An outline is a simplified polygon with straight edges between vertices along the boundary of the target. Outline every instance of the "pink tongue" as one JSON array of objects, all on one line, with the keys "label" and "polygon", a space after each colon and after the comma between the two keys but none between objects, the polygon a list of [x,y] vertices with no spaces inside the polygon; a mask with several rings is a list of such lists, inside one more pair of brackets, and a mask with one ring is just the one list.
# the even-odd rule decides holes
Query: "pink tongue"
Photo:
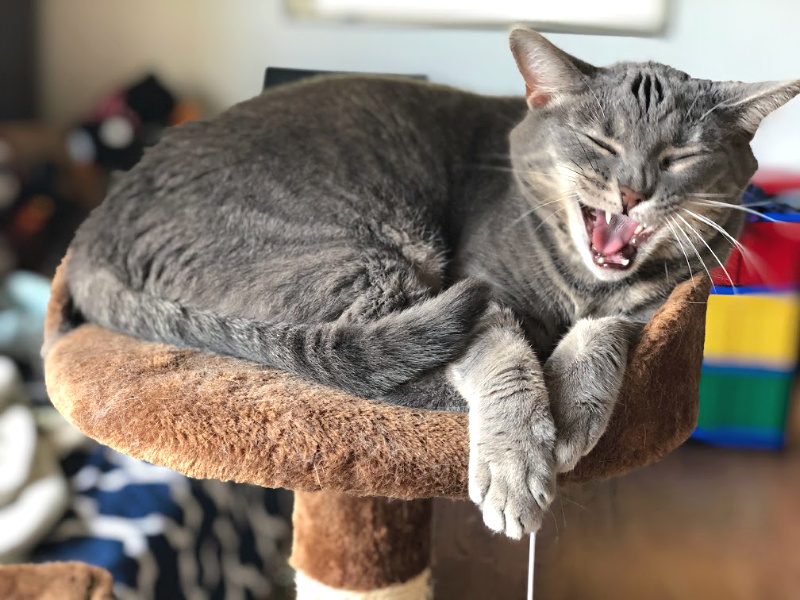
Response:
[{"label": "pink tongue", "polygon": [[620,251],[632,238],[639,224],[638,222],[624,215],[618,214],[611,215],[610,223],[606,223],[604,212],[597,210],[595,218],[592,237],[592,245],[595,251],[606,256],[614,254]]}]

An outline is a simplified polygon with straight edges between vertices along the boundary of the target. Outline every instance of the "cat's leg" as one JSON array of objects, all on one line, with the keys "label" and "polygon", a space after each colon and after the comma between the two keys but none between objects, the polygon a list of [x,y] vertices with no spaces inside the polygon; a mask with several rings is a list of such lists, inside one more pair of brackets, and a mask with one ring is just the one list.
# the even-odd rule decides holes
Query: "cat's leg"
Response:
[{"label": "cat's leg", "polygon": [[555,490],[554,454],[555,430],[548,403],[548,396],[540,364],[512,313],[495,305],[487,312],[472,343],[462,357],[448,368],[449,379],[467,401],[469,406],[470,453],[469,460],[469,497],[479,506],[487,527],[516,539],[539,528],[545,512],[553,499]]},{"label": "cat's leg", "polygon": [[467,412],[469,409],[466,401],[450,382],[447,376],[447,367],[432,370],[420,377],[401,385],[385,395],[377,398],[382,401],[401,406],[418,409],[453,412]]},{"label": "cat's leg", "polygon": [[625,372],[629,348],[642,326],[625,317],[581,318],[560,342],[543,368],[550,399],[550,406],[557,430],[557,441],[555,447],[556,469],[560,472],[572,470],[580,459],[594,447],[605,430],[616,403]]}]

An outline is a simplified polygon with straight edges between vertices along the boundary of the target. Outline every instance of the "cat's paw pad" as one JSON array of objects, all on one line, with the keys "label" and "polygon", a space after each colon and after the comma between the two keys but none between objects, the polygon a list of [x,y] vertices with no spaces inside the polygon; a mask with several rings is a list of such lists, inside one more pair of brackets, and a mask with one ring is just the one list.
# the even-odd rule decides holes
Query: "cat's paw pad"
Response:
[{"label": "cat's paw pad", "polygon": [[547,441],[541,444],[500,438],[479,440],[473,447],[470,458],[469,481],[469,496],[481,509],[486,526],[496,532],[500,532],[514,539],[518,539],[539,529],[546,511],[554,498],[555,490],[555,478],[552,449],[552,444]]}]

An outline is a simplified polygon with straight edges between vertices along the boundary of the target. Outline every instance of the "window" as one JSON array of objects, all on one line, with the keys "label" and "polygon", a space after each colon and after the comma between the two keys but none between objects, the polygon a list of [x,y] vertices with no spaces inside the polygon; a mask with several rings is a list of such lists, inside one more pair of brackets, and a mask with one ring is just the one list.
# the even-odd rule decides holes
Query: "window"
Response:
[{"label": "window", "polygon": [[292,13],[296,15],[344,20],[364,20],[414,23],[444,26],[506,26],[513,23],[523,23],[549,31],[568,31],[624,33],[643,35],[661,33],[666,23],[668,0],[426,0],[287,0]]}]

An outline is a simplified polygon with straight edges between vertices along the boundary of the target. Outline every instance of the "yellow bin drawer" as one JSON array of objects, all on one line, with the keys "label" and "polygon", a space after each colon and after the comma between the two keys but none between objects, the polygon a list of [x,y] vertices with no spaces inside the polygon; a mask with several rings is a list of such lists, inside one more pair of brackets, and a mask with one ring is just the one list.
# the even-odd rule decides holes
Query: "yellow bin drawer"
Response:
[{"label": "yellow bin drawer", "polygon": [[796,294],[754,294],[720,295],[712,294],[709,299],[706,326],[705,349],[705,360],[712,363],[729,363],[776,368],[782,370],[792,368],[797,362],[800,345],[800,297]]}]

